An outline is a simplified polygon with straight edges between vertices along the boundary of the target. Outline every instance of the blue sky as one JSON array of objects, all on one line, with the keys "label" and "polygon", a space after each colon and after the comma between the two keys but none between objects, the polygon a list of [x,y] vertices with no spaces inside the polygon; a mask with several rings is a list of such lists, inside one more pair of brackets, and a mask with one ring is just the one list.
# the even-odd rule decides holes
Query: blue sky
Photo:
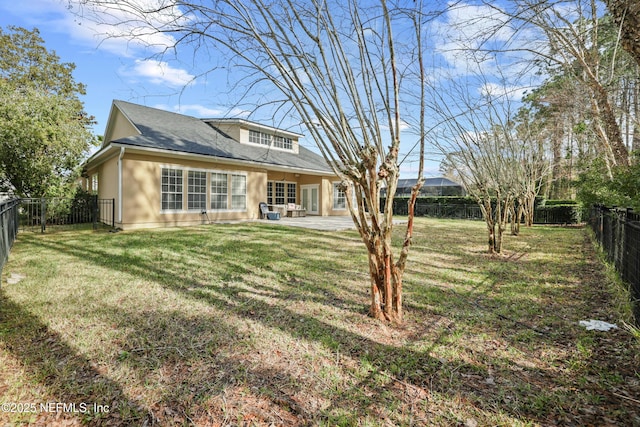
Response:
[{"label": "blue sky", "polygon": [[[158,52],[131,41],[120,38],[105,38],[97,33],[109,31],[81,18],[69,10],[69,2],[65,0],[0,0],[0,26],[16,25],[29,29],[38,28],[47,48],[55,51],[63,62],[73,62],[76,66],[74,76],[77,81],[86,85],[86,95],[82,98],[87,112],[95,117],[97,122],[93,130],[96,135],[102,135],[105,129],[112,100],[119,99],[199,117],[247,117],[252,120],[268,124],[268,110],[248,115],[253,106],[240,104],[234,97],[243,90],[224,69],[225,64],[212,57],[199,69],[199,64],[190,52],[179,52],[180,56],[171,55],[157,56]],[[432,30],[435,34],[448,34],[448,40],[434,42],[433,61],[455,73],[463,74],[469,70],[469,65],[464,56],[459,54],[460,40],[472,38],[482,25],[491,25],[495,19],[490,16],[494,13],[485,7],[467,6],[463,3],[443,16]],[[438,175],[438,165],[435,157],[427,165],[426,176]],[[173,41],[159,36],[153,36],[152,43],[159,47],[170,45]],[[513,35],[507,31],[496,34],[497,41],[509,39]],[[202,76],[201,72],[215,66],[221,67],[221,71]],[[409,173],[416,165],[409,161],[402,167]],[[471,26],[468,19],[474,16],[483,17]],[[313,142],[308,139],[300,142],[312,148]],[[516,94],[521,93],[521,87],[508,88]],[[486,89],[501,90],[491,86],[499,83],[490,83]],[[303,133],[305,129],[291,129]],[[455,25],[464,21],[465,25]],[[410,141],[406,147],[414,145]]]},{"label": "blue sky", "polygon": [[97,123],[93,133],[100,135],[104,133],[112,99],[118,99],[166,109],[200,117],[215,117],[235,113],[221,103],[213,101],[218,90],[217,85],[209,79],[195,79],[187,64],[150,59],[154,52],[123,39],[105,40],[95,33],[91,23],[80,19],[69,11],[65,3],[55,0],[42,0],[16,1],[0,0],[0,26],[6,28],[9,24],[29,29],[38,28],[47,48],[56,52],[62,62],[73,62],[76,66],[74,76],[77,81],[86,85],[86,95],[82,98],[87,112],[96,117]]}]

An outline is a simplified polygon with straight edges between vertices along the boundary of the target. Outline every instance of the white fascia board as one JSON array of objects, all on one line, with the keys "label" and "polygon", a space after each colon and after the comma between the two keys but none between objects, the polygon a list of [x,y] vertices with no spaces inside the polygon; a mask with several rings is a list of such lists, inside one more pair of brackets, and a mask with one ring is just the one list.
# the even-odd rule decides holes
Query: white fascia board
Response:
[{"label": "white fascia board", "polygon": [[110,144],[100,149],[85,161],[83,163],[84,166],[88,166],[90,162],[91,163],[95,163],[90,166],[95,167],[103,163],[118,154],[117,150],[114,150],[113,144]]},{"label": "white fascia board", "polygon": [[266,131],[277,136],[288,137],[298,139],[304,137],[304,135],[289,131],[265,125],[253,122],[243,119],[231,119],[233,118],[221,119],[210,118],[208,119],[200,119],[206,123],[210,123],[215,126],[217,124],[233,124],[250,129]]},{"label": "white fascia board", "polygon": [[115,148],[125,147],[128,153],[141,153],[152,154],[164,157],[170,157],[188,160],[194,160],[212,162],[225,164],[246,166],[254,168],[265,169],[273,171],[283,172],[302,173],[310,175],[325,176],[330,176],[335,174],[329,170],[325,171],[295,167],[283,165],[277,165],[269,163],[263,163],[252,161],[235,159],[183,152],[167,150],[116,143],[109,145]]}]

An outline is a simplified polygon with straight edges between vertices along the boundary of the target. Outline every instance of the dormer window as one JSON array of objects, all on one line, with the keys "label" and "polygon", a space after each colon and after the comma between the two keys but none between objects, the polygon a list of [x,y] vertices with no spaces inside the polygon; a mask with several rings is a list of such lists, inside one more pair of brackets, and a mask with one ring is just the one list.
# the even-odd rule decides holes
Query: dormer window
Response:
[{"label": "dormer window", "polygon": [[281,136],[277,136],[267,133],[253,130],[249,130],[249,142],[255,144],[267,146],[287,150],[293,150],[293,139]]},{"label": "dormer window", "polygon": [[292,150],[293,148],[292,139],[279,136],[275,136],[274,139],[274,147],[288,150]]},{"label": "dormer window", "polygon": [[249,130],[249,142],[252,143],[269,146],[271,145],[271,139],[270,135],[262,132],[251,130]]},{"label": "dormer window", "polygon": [[299,146],[298,139],[303,136],[296,133],[251,122],[241,119],[203,119],[207,124],[227,136],[242,144],[252,145],[270,149],[298,154],[299,152]]}]

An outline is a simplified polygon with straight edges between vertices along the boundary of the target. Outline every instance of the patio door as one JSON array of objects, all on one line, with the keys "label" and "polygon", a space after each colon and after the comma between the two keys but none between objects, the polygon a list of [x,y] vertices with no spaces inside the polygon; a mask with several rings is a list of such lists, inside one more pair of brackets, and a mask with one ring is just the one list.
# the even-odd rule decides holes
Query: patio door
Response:
[{"label": "patio door", "polygon": [[319,214],[318,206],[319,196],[319,185],[306,185],[301,187],[301,203],[303,208],[305,208],[308,214]]}]

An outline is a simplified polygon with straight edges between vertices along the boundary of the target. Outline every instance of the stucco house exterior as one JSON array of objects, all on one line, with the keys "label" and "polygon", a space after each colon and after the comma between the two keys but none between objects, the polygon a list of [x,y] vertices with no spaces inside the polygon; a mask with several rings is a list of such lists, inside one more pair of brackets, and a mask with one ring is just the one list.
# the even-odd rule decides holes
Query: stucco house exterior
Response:
[{"label": "stucco house exterior", "polygon": [[348,215],[344,195],[338,188],[340,178],[336,176],[323,157],[298,144],[302,135],[241,119],[201,119],[117,100],[112,104],[102,147],[84,164],[85,188],[97,194],[99,199],[114,199],[115,226],[124,229],[193,225],[219,221],[256,219],[260,217],[259,202],[265,202],[275,209],[284,209],[292,203],[306,209],[306,214],[323,216]]}]

